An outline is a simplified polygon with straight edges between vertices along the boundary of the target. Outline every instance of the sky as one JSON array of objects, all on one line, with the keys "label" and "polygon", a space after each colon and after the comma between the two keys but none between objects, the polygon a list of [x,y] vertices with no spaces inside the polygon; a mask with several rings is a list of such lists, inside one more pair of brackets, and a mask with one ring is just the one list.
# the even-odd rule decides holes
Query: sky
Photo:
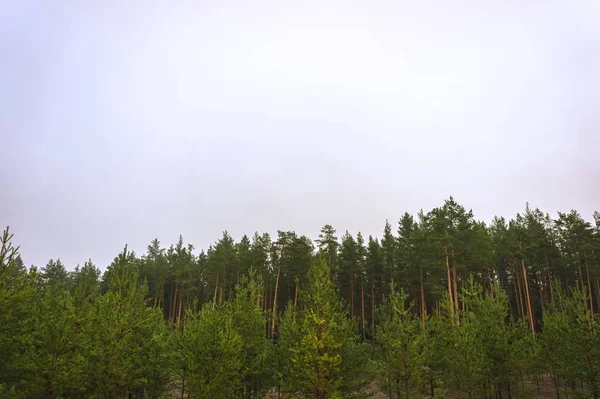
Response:
[{"label": "sky", "polygon": [[26,264],[44,266],[50,258],[60,258],[70,270],[90,258],[103,269],[126,244],[140,256],[153,238],[167,247],[181,235],[198,249],[205,249],[227,230],[238,240],[244,234],[290,230],[315,238],[323,224],[332,224],[339,232],[381,235],[386,218],[394,225],[403,213],[440,206],[450,195],[485,222],[497,215],[513,218],[527,203],[553,215],[576,208],[588,220],[600,208],[600,4],[597,0],[541,1],[532,0],[318,1],[111,1],[19,0],[0,3],[0,225],[9,225]]}]

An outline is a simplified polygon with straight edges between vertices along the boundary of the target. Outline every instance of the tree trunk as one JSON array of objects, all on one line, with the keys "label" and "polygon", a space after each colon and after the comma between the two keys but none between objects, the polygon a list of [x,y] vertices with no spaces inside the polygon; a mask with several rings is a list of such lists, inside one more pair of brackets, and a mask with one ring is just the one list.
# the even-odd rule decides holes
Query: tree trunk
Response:
[{"label": "tree trunk", "polygon": [[169,307],[167,313],[167,320],[170,321],[172,316],[171,310],[174,297],[174,292],[173,287],[171,287],[170,298]]},{"label": "tree trunk", "polygon": [[518,301],[523,319],[524,319],[526,315],[525,312],[525,307],[523,302],[523,295],[520,280],[521,280],[520,276],[520,272],[515,264],[516,278],[518,290]]},{"label": "tree trunk", "polygon": [[553,303],[554,298],[553,295],[553,289],[552,284],[548,259],[546,251],[544,252],[545,260],[545,269],[550,295],[550,299]]},{"label": "tree trunk", "polygon": [[559,386],[558,377],[555,372],[554,374],[553,372],[553,379],[552,377],[554,384],[556,396],[557,399],[560,399],[560,391]]},{"label": "tree trunk", "polygon": [[590,299],[590,309],[592,320],[594,315],[593,298],[592,287],[592,283],[590,279],[588,264],[587,257],[585,257],[585,262],[587,281]]},{"label": "tree trunk", "polygon": [[420,284],[421,304],[421,316],[423,325],[425,324],[425,320],[427,312],[424,291],[424,286],[423,275],[422,266],[420,263],[419,267],[420,275]]},{"label": "tree trunk", "polygon": [[[581,262],[578,261],[578,268],[581,286],[581,290],[583,294],[584,293],[588,290],[587,289],[584,283],[583,274],[581,266]],[[585,301],[584,305],[587,319],[588,321],[588,325],[591,326],[591,323],[589,311],[587,301]]]},{"label": "tree trunk", "polygon": [[178,315],[177,322],[179,323],[181,322],[182,308],[182,304],[183,300],[181,295],[180,294],[179,304]]},{"label": "tree trunk", "polygon": [[586,290],[584,282],[584,280],[581,265],[581,264],[578,260],[578,268],[579,276],[581,287],[582,292],[585,292]]},{"label": "tree trunk", "polygon": [[455,309],[458,313],[459,305],[458,295],[457,284],[457,274],[454,257],[455,257],[454,250],[452,250],[453,264],[452,271],[453,269],[453,280],[454,300]]},{"label": "tree trunk", "polygon": [[[544,291],[542,281],[543,283],[543,278],[538,278],[538,283],[540,294],[540,301],[542,313],[544,313],[545,309],[544,298]],[[541,272],[540,274],[542,274]]]},{"label": "tree trunk", "polygon": [[514,290],[515,294],[515,298],[517,310],[518,313],[520,318],[524,318],[523,314],[522,313],[519,301],[519,295],[517,287],[517,278],[513,278]]},{"label": "tree trunk", "polygon": [[175,323],[176,302],[177,304],[178,294],[178,288],[177,284],[175,284],[175,288],[173,304],[172,302],[171,307],[171,312],[172,318],[171,322]]},{"label": "tree trunk", "polygon": [[599,309],[600,311],[600,280],[596,279],[596,299],[597,309]]},{"label": "tree trunk", "polygon": [[362,328],[362,338],[364,342],[365,336],[365,313],[364,294],[364,284],[363,277],[361,274],[361,308]]},{"label": "tree trunk", "polygon": [[532,333],[535,333],[534,322],[534,317],[532,309],[531,302],[528,285],[528,281],[527,274],[524,262],[524,260],[522,257],[522,265],[523,273],[525,288],[527,304],[529,315],[530,326]]},{"label": "tree trunk", "polygon": [[375,315],[374,311],[375,307],[374,305],[375,299],[374,287],[372,287],[371,307],[372,334],[374,334],[375,326]]},{"label": "tree trunk", "polygon": [[165,291],[164,283],[161,283],[160,289],[159,300],[159,305],[163,311],[163,319],[165,315],[164,312],[164,289]]},{"label": "tree trunk", "polygon": [[279,265],[276,280],[275,289],[273,299],[273,310],[272,321],[271,334],[271,338],[274,338],[275,332],[275,322],[277,314],[277,310],[276,308],[277,304],[278,286],[280,276],[281,266],[282,265]]},{"label": "tree trunk", "polygon": [[445,251],[445,255],[447,270],[447,275],[448,295],[452,310],[453,309],[454,309],[453,301],[452,288],[452,282],[448,255],[447,248],[445,245],[444,249]]},{"label": "tree trunk", "polygon": [[270,325],[271,325],[268,314],[267,310],[269,309],[269,294],[270,290],[267,288],[265,291],[265,311],[266,319],[265,328],[266,336],[270,338]]},{"label": "tree trunk", "polygon": [[216,283],[215,288],[213,300],[212,309],[214,311],[216,306],[216,302],[218,289],[219,276],[217,275]]},{"label": "tree trunk", "polygon": [[354,276],[352,273],[350,276],[351,295],[351,318],[354,319]]}]

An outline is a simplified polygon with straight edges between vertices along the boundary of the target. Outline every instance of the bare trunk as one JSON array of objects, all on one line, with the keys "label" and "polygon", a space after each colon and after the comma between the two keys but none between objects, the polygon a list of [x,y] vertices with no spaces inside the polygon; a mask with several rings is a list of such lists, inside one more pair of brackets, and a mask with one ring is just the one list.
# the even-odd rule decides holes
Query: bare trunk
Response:
[{"label": "bare trunk", "polygon": [[270,321],[269,319],[267,310],[269,305],[268,299],[269,291],[268,286],[265,290],[264,303],[264,309],[266,317],[265,318],[265,332],[267,337],[271,336],[270,335],[269,331],[270,325]]},{"label": "bare trunk", "polygon": [[273,299],[273,309],[272,322],[271,333],[271,337],[274,338],[275,330],[275,322],[277,314],[277,310],[276,308],[277,304],[278,286],[280,276],[281,266],[281,264],[278,268],[278,271],[276,281],[274,294]]},{"label": "bare trunk", "polygon": [[371,307],[372,334],[374,334],[375,326],[375,313],[374,315],[375,304],[374,306],[375,298],[374,287],[372,287]]},{"label": "bare trunk", "polygon": [[159,305],[163,311],[163,318],[164,316],[164,285],[162,282],[160,288],[159,301]]},{"label": "bare trunk", "polygon": [[544,297],[544,291],[542,281],[544,280],[540,278],[538,279],[539,283],[540,299],[542,314],[545,310]]},{"label": "bare trunk", "polygon": [[350,277],[351,295],[351,316],[353,320],[354,318],[354,276],[352,273]]},{"label": "bare trunk", "polygon": [[421,316],[423,325],[425,324],[425,320],[427,312],[424,291],[424,285],[423,276],[422,265],[419,265],[420,275],[420,284],[421,304]]},{"label": "bare trunk", "polygon": [[362,326],[362,336],[364,342],[365,336],[365,313],[364,294],[364,284],[363,277],[361,274],[361,306]]},{"label": "bare trunk", "polygon": [[519,305],[519,298],[517,286],[517,278],[514,278],[513,280],[515,296],[517,310],[520,318],[522,318],[524,317],[522,313],[521,309]]},{"label": "bare trunk", "polygon": [[167,313],[167,320],[170,321],[172,316],[172,312],[171,312],[173,300],[174,300],[174,291],[172,288],[170,294],[170,298],[169,307]]},{"label": "bare trunk", "polygon": [[459,307],[458,291],[457,286],[457,273],[456,268],[457,267],[453,266],[453,289],[455,310],[458,311]]},{"label": "bare trunk", "polygon": [[171,305],[172,322],[175,322],[175,316],[176,306],[178,298],[178,287],[179,286],[175,285],[174,299],[172,304]]},{"label": "bare trunk", "polygon": [[457,274],[454,256],[455,258],[454,250],[452,250],[453,265],[452,269],[453,273],[453,280],[454,300],[455,310],[458,311],[459,307],[458,293],[457,286]]},{"label": "bare trunk", "polygon": [[552,302],[554,301],[552,283],[550,273],[549,264],[547,254],[548,253],[544,252],[545,260],[545,269],[548,285],[549,290],[550,294],[550,299]]},{"label": "bare trunk", "polygon": [[530,326],[532,333],[535,333],[534,324],[534,317],[532,309],[529,291],[527,274],[524,262],[524,260],[522,257],[522,265],[523,273],[525,288],[527,304],[528,309]]},{"label": "bare trunk", "polygon": [[525,315],[525,310],[523,298],[523,293],[522,293],[520,273],[515,265],[516,274],[516,278],[518,290],[518,302],[519,304],[522,317],[525,318],[526,314]]},{"label": "bare trunk", "polygon": [[213,300],[212,309],[214,311],[216,306],[216,302],[218,289],[219,278],[217,274],[217,276],[215,288]]},{"label": "bare trunk", "polygon": [[580,281],[582,293],[586,291],[586,289],[583,276],[581,265],[581,264],[578,260],[578,269]]},{"label": "bare trunk", "polygon": [[450,270],[448,254],[446,245],[444,248],[445,252],[445,256],[447,269],[447,276],[448,294],[448,298],[450,302],[452,309],[454,308],[453,302],[452,287],[452,282]]},{"label": "bare trunk", "polygon": [[586,270],[587,282],[589,293],[590,299],[589,297],[590,303],[590,308],[591,316],[593,319],[594,313],[593,300],[592,283],[590,279],[588,264],[587,257],[585,257],[585,264]]},{"label": "bare trunk", "polygon": [[179,304],[178,315],[177,322],[180,323],[181,321],[182,309],[182,305],[183,299],[181,295],[180,296]]},{"label": "bare trunk", "polygon": [[596,304],[598,309],[600,309],[600,280],[596,279]]}]

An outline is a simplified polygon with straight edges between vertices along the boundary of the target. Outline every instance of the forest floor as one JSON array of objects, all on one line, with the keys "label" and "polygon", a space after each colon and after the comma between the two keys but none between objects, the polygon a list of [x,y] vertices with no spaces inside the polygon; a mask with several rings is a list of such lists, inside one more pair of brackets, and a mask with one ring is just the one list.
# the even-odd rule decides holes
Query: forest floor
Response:
[{"label": "forest floor", "polygon": [[[546,376],[544,379],[539,381],[539,391],[535,381],[525,382],[525,393],[522,397],[534,399],[551,399],[556,397],[554,386],[550,378]],[[375,394],[369,398],[374,399],[386,399],[389,397],[380,388],[378,381],[375,380],[366,388]],[[271,393],[267,394],[266,399],[277,399],[278,397],[276,391]],[[444,399],[457,399],[454,397],[450,396]],[[561,398],[565,395],[561,390]],[[430,397],[428,396],[423,396],[423,399]],[[517,397],[514,394],[513,397]]]},{"label": "forest floor", "polygon": [[[554,386],[550,378],[546,376],[544,379],[539,381],[539,392],[538,387],[535,381],[525,382],[525,395],[521,396],[522,397],[534,399],[551,399],[556,397]],[[380,388],[378,381],[374,380],[366,389],[375,393],[369,398],[373,399],[386,399],[389,397]],[[265,399],[278,399],[278,394],[274,391],[266,394]],[[181,396],[180,388],[178,388],[173,390],[173,398],[180,398]],[[453,396],[449,396],[444,399],[457,399]],[[561,397],[564,397],[564,393],[561,388]],[[430,397],[428,396],[423,396],[423,399]],[[282,399],[285,396],[281,396]]]}]

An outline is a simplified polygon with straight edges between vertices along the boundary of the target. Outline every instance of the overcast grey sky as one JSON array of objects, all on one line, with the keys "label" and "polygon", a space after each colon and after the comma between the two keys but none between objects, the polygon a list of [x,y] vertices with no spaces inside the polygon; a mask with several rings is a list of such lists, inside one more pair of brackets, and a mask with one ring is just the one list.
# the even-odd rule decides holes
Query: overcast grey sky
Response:
[{"label": "overcast grey sky", "polygon": [[395,224],[400,214],[438,206],[450,195],[486,222],[496,214],[511,217],[523,210],[526,202],[549,213],[578,209],[587,219],[600,204],[600,3],[596,0],[535,1],[512,0],[340,1],[37,1],[4,1],[0,6],[0,159],[0,225],[10,225],[26,263],[44,266],[48,259],[61,257],[69,269],[91,257],[103,269],[126,243],[140,254],[155,236],[168,246],[181,234],[198,248],[207,248],[226,228],[237,240],[244,234],[292,229],[315,238],[322,224],[333,224],[338,230],[380,235],[386,218]]}]

